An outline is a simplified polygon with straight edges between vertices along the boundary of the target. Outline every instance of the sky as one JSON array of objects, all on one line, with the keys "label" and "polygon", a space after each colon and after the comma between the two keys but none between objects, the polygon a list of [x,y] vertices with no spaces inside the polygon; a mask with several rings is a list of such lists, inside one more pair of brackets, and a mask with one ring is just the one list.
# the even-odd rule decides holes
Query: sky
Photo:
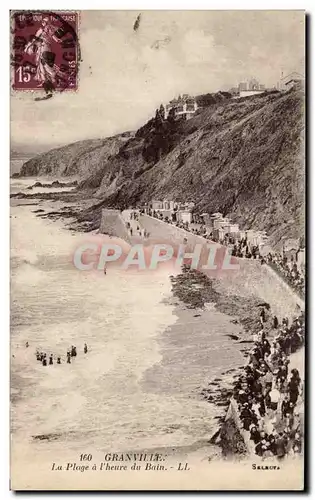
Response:
[{"label": "sky", "polygon": [[11,91],[11,148],[20,151],[24,149],[43,150],[80,140],[105,137],[128,130],[135,130],[153,116],[157,107],[181,93],[197,94],[225,90],[253,77],[268,87],[273,87],[282,76],[294,71],[304,74],[304,11],[143,11],[137,32],[132,29],[139,11],[81,11],[79,37],[82,59],[79,70],[79,89],[75,92],[56,93],[51,100],[34,102],[34,93]]}]

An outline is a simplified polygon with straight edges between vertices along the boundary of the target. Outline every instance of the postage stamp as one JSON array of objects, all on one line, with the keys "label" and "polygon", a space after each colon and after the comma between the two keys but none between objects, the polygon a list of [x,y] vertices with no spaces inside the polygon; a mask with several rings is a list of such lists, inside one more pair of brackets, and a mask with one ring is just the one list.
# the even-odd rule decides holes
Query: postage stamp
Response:
[{"label": "postage stamp", "polygon": [[12,13],[11,44],[12,88],[17,91],[35,90],[44,90],[47,97],[51,97],[54,91],[77,90],[78,86],[78,69],[80,57],[78,34],[79,13],[75,11],[16,11]]}]

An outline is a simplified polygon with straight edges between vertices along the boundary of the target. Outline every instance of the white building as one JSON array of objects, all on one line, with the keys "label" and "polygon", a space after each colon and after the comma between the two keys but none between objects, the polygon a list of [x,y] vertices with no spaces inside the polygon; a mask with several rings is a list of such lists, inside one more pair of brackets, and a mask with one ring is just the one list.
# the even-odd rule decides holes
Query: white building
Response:
[{"label": "white building", "polygon": [[194,97],[188,95],[188,94],[184,94],[176,99],[174,99],[164,106],[165,108],[165,120],[173,107],[175,110],[175,116],[179,118],[181,117],[186,120],[191,118],[195,113],[197,111],[198,107],[197,103]]},{"label": "white building", "polygon": [[249,244],[256,246],[260,246],[266,243],[266,239],[267,239],[266,235],[260,231],[250,230],[246,230],[246,237]]},{"label": "white building", "polygon": [[244,230],[239,230],[237,234],[237,239],[240,240],[244,239],[246,236],[246,231]]},{"label": "white building", "polygon": [[224,239],[226,232],[224,229],[225,228],[216,228],[214,229],[213,230],[213,236],[215,239],[216,240],[220,241],[224,240]]},{"label": "white building", "polygon": [[159,200],[152,200],[150,204],[149,205],[152,210],[160,211],[167,210],[174,210],[175,204],[175,202],[174,201],[164,200],[163,201]]},{"label": "white building", "polygon": [[208,213],[206,219],[204,216],[204,220],[207,221],[206,224],[207,225],[212,229],[214,228],[214,222],[217,220],[224,220],[223,215],[223,214],[218,212],[211,214],[209,217]]},{"label": "white building", "polygon": [[192,221],[192,214],[190,210],[178,210],[176,213],[176,218],[177,222],[181,222],[186,223],[186,222],[190,224]]},{"label": "white building", "polygon": [[228,228],[227,226],[228,231],[227,232],[232,236],[236,236],[238,234],[239,230],[239,224],[235,223],[229,223]]},{"label": "white building", "polygon": [[229,221],[224,218],[215,218],[213,222],[213,228],[216,229],[224,229],[226,233],[228,231],[227,228],[229,227],[230,223]]},{"label": "white building", "polygon": [[295,71],[280,79],[280,89],[283,90],[290,90],[291,88],[300,86],[304,85],[304,76],[299,73]]}]

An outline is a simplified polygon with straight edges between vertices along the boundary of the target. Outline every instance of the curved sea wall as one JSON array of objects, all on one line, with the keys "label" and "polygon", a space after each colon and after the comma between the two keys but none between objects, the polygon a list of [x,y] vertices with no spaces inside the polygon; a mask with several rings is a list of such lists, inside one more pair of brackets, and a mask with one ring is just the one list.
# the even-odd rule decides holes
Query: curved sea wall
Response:
[{"label": "curved sea wall", "polygon": [[100,225],[99,232],[111,236],[115,236],[120,238],[124,240],[130,244],[130,240],[127,229],[120,210],[108,209],[103,209],[102,212],[101,221]]},{"label": "curved sea wall", "polygon": [[[298,313],[299,308],[304,309],[304,301],[266,264],[261,265],[260,261],[255,259],[248,259],[244,258],[240,259],[233,258],[233,262],[240,264],[238,269],[214,272],[204,271],[207,275],[216,279],[216,286],[218,290],[227,293],[251,297],[255,295],[270,305],[274,314],[280,317],[286,317],[291,318]],[[213,242],[193,233],[147,215],[141,215],[139,219],[142,226],[150,235],[150,241],[154,240],[158,243],[168,243],[177,246],[183,243],[185,237],[187,240],[187,244],[186,251],[192,251],[196,244],[201,244],[205,247]],[[220,248],[225,252],[225,247]]]}]

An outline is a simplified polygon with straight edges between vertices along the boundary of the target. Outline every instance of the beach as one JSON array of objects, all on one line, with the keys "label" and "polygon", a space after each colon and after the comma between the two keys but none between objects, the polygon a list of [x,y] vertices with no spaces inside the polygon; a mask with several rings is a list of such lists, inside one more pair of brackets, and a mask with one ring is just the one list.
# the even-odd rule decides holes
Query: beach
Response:
[{"label": "beach", "polygon": [[[69,230],[70,222],[42,218],[43,213],[62,208],[60,202],[34,201],[14,199],[11,210],[11,382],[12,481],[16,476],[26,488],[34,482],[34,470],[41,470],[35,481],[39,488],[51,480],[52,463],[77,461],[82,453],[90,453],[99,461],[105,453],[134,452],[164,453],[169,463],[189,463],[195,465],[194,474],[221,460],[221,449],[209,441],[218,430],[228,404],[228,395],[236,376],[245,363],[244,352],[251,341],[250,335],[228,310],[225,315],[226,304],[218,308],[211,301],[202,308],[189,308],[172,293],[171,268],[163,267],[153,273],[109,268],[105,277],[102,271],[79,271],[73,264],[74,250],[88,239],[86,234]],[[43,366],[35,358],[35,349],[63,358],[61,365]],[[77,346],[78,356],[67,365],[65,354],[72,344]],[[24,189],[31,184],[33,180],[23,180]],[[84,342],[88,344],[88,352],[83,354]],[[81,474],[82,488],[87,477]],[[70,478],[63,476],[63,487]],[[89,239],[98,238],[98,234],[90,234]],[[217,283],[218,290],[225,288]]]},{"label": "beach", "polygon": [[[65,455],[65,445],[72,459],[83,449],[93,448],[120,451],[166,447],[179,448],[207,442],[217,427],[217,416],[223,412],[207,402],[201,395],[202,387],[212,376],[243,362],[240,351],[234,349],[226,335],[236,330],[229,317],[209,310],[196,317],[196,312],[180,306],[172,297],[169,273],[162,270],[154,275],[116,270],[111,271],[105,276],[99,271],[85,273],[76,269],[71,260],[75,248],[87,237],[83,234],[71,232],[61,223],[37,217],[36,210],[54,208],[57,204],[22,205],[14,199],[11,211],[11,375],[12,397],[12,454],[15,469],[35,455],[40,463]],[[62,364],[44,367],[35,358],[35,349],[62,356]],[[78,356],[70,366],[65,363],[66,350],[73,344],[77,346]],[[218,447],[208,445],[202,456],[218,455]],[[88,343],[89,351],[85,356],[83,350],[84,341]]]}]

